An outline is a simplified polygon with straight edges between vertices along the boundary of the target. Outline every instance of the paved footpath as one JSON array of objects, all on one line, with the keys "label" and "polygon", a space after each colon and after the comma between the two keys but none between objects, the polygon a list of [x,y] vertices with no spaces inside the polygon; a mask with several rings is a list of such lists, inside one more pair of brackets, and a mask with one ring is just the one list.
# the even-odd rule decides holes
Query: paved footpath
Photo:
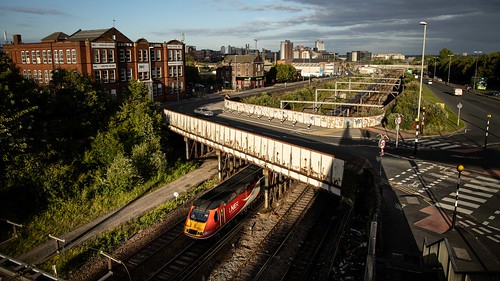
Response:
[{"label": "paved footpath", "polygon": [[[115,211],[100,217],[68,233],[57,236],[66,240],[65,247],[70,247],[73,245],[77,245],[85,241],[131,220],[139,217],[152,210],[158,206],[173,199],[174,192],[183,193],[188,189],[199,184],[208,179],[212,178],[217,175],[217,159],[206,159],[199,168],[174,181],[131,202],[125,206]],[[49,240],[33,249],[17,257],[17,259],[29,264],[35,264],[54,253],[55,253],[55,240]]]}]

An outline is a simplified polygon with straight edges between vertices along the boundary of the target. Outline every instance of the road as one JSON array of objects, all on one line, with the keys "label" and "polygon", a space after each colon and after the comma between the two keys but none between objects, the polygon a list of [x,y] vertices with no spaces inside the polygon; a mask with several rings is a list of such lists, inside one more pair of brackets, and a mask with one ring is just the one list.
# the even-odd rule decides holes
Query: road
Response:
[{"label": "road", "polygon": [[457,134],[450,136],[450,140],[467,144],[473,147],[481,147],[485,144],[487,120],[487,116],[491,115],[489,127],[489,132],[487,141],[489,145],[498,147],[500,144],[500,114],[498,113],[500,108],[500,99],[492,97],[478,95],[464,91],[463,96],[453,96],[453,88],[444,84],[438,83],[426,86],[454,112],[458,114],[457,104],[461,103],[462,107],[460,111],[460,117],[466,125],[466,130]]}]

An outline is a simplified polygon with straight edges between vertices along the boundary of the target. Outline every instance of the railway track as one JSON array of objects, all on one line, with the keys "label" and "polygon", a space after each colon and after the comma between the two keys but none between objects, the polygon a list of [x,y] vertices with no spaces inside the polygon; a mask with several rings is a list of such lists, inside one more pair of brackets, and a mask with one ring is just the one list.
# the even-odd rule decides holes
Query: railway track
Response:
[{"label": "railway track", "polygon": [[[185,218],[179,221],[165,231],[154,240],[123,259],[124,267],[119,267],[113,268],[113,275],[107,280],[201,280],[209,263],[212,261],[212,257],[221,251],[225,250],[227,246],[245,225],[245,216],[239,216],[232,224],[223,228],[218,236],[210,239],[202,240],[196,240],[184,235],[183,230]],[[250,213],[257,210],[259,208],[251,208]]]},{"label": "railway track", "polygon": [[291,202],[289,209],[282,215],[280,220],[262,241],[258,250],[254,252],[253,256],[246,261],[240,268],[239,273],[232,280],[258,280],[269,269],[272,262],[279,252],[285,245],[284,243],[297,225],[297,223],[304,215],[314,201],[317,195],[316,191],[312,187],[308,186],[301,191],[300,193],[296,191],[295,196]]}]

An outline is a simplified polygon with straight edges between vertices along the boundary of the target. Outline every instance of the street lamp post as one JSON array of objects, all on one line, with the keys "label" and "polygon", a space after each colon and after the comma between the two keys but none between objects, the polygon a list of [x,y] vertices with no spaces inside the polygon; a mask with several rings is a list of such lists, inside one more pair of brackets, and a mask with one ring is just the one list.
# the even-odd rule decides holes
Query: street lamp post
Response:
[{"label": "street lamp post", "polygon": [[[473,88],[475,91],[476,87],[477,77],[477,72],[478,58],[476,58],[475,69],[475,71],[473,79]],[[475,53],[477,57],[477,54],[482,54],[482,51],[474,51],[474,55]]]},{"label": "street lamp post", "polygon": [[437,61],[436,63],[437,57],[434,57],[434,69],[433,78],[435,81],[436,73],[436,69]]},{"label": "street lamp post", "polygon": [[422,87],[424,71],[425,50],[426,31],[427,23],[423,21],[422,20],[419,24],[424,26],[423,39],[421,65],[420,81],[419,90],[418,104],[417,113],[417,118],[415,119],[416,123],[416,132],[414,150],[414,154],[418,153],[417,152],[418,140],[418,136],[420,117],[421,99],[422,91]]},{"label": "street lamp post", "polygon": [[456,222],[456,215],[458,203],[459,195],[460,181],[461,173],[464,169],[464,166],[460,164],[457,167],[458,174],[456,192],[456,197],[454,209],[452,220],[452,228],[455,228]]},{"label": "street lamp post", "polygon": [[447,83],[449,86],[450,81],[450,77],[451,61],[451,57],[455,56],[452,54],[453,55],[448,55],[449,59],[448,75]]}]

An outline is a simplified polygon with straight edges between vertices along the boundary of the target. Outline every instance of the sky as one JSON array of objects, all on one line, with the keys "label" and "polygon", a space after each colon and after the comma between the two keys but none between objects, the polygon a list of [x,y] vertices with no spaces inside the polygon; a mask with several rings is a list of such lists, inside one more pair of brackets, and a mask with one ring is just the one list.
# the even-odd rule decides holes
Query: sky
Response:
[{"label": "sky", "polygon": [[144,38],[151,42],[163,42],[184,37],[184,42],[199,49],[221,50],[221,46],[245,47],[246,43],[252,48],[279,51],[281,41],[290,40],[295,45],[313,47],[316,40],[324,41],[326,50],[344,55],[350,51],[368,51],[374,54],[385,53],[398,53],[408,55],[421,55],[423,50],[424,26],[419,23],[425,21],[426,55],[438,54],[444,47],[458,54],[473,54],[476,50],[485,54],[500,51],[500,0],[309,0],[169,0],[131,1],[99,0],[74,1],[62,0],[0,0],[0,32],[6,32],[9,42],[14,34],[21,34],[24,43],[38,42],[54,32],[63,32],[70,35],[80,29],[84,30],[99,29],[115,27],[133,41]]}]

